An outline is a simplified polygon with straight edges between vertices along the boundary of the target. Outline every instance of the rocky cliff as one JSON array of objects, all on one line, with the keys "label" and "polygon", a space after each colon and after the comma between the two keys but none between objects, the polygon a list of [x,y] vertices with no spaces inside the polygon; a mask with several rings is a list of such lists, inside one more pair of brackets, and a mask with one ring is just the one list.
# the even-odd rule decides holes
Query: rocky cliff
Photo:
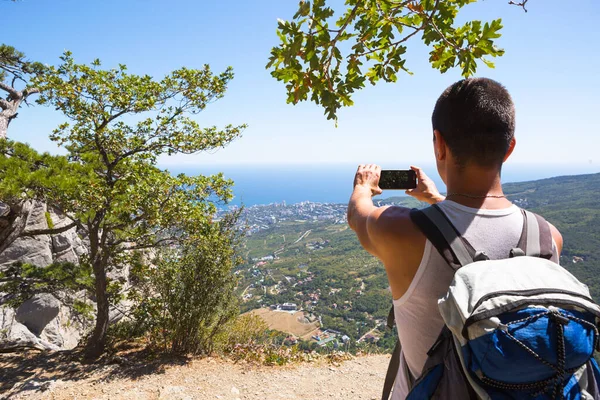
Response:
[{"label": "rocky cliff", "polygon": [[[59,234],[26,236],[22,233],[47,229],[67,226],[70,222],[44,203],[37,201],[26,201],[13,206],[0,202],[0,270],[18,261],[44,267],[54,262],[67,262],[78,263],[80,259],[88,250],[85,239],[75,227]],[[0,347],[27,346],[48,349],[68,349],[76,346],[85,328],[71,315],[71,310],[50,294],[39,294],[28,300],[15,310],[5,305],[6,298],[0,293]]]}]

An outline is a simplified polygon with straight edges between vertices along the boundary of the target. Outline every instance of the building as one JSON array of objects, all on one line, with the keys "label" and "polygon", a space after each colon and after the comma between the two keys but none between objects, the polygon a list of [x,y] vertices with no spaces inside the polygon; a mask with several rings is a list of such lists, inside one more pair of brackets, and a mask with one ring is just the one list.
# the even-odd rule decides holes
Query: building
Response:
[{"label": "building", "polygon": [[334,342],[334,346],[336,347],[338,346],[335,346],[336,337],[334,336],[326,338],[317,341],[317,345],[321,347],[324,347],[327,343]]},{"label": "building", "polygon": [[282,310],[289,311],[297,311],[297,305],[294,303],[285,303],[280,306],[281,311]]}]

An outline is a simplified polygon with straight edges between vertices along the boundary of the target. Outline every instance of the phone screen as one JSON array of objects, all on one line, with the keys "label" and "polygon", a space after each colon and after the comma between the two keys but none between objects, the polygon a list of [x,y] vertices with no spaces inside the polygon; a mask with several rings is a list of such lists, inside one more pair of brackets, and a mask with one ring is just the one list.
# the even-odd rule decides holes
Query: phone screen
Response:
[{"label": "phone screen", "polygon": [[382,170],[380,176],[379,187],[384,190],[389,189],[393,190],[396,189],[411,189],[416,188],[417,184],[415,171],[411,170]]}]

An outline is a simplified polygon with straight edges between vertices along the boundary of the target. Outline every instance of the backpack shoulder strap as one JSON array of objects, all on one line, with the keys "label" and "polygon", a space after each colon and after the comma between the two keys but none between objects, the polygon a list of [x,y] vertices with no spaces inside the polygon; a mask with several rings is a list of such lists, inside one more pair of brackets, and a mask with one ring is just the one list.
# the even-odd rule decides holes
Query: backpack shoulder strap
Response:
[{"label": "backpack shoulder strap", "polygon": [[399,369],[401,350],[401,346],[398,340],[393,351],[388,367],[385,378],[383,390],[382,395],[382,400],[389,400],[395,381]]},{"label": "backpack shoulder strap", "polygon": [[436,204],[421,210],[413,209],[410,213],[411,220],[422,232],[454,270],[473,262],[476,257],[476,253],[473,247],[459,234],[457,230],[440,208]]},{"label": "backpack shoulder strap", "polygon": [[[400,366],[402,345],[398,338],[387,369],[382,395],[382,400],[389,400],[390,395],[394,386],[395,382]],[[395,322],[394,307],[392,304],[387,320],[387,328],[393,329]],[[414,382],[414,378],[408,369],[408,368],[405,362],[404,365],[405,370],[404,372],[408,379],[410,388],[411,389]]]},{"label": "backpack shoulder strap", "polygon": [[[517,246],[518,249],[522,250],[521,255],[544,258],[549,260],[554,258],[553,245],[553,240],[549,224],[545,219],[538,215],[529,211],[521,209],[524,219],[523,230]],[[512,256],[516,249],[510,252]]]}]

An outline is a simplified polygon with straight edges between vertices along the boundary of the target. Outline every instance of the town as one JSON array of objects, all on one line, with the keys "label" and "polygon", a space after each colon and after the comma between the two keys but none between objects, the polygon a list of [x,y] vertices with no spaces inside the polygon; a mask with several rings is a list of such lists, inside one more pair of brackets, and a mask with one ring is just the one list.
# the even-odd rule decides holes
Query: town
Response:
[{"label": "town", "polygon": [[353,348],[369,345],[390,349],[395,343],[394,333],[385,327],[385,318],[391,304],[391,296],[383,267],[377,260],[362,249],[346,222],[346,205],[305,202],[291,205],[283,203],[249,207],[243,210],[242,218],[247,227],[247,236],[243,256],[245,262],[236,269],[235,273],[238,277],[238,293],[242,300],[242,312],[261,310],[260,314],[274,329],[278,328],[289,335],[289,343],[295,343],[299,340],[308,341],[312,347]]},{"label": "town", "polygon": [[284,202],[267,205],[256,205],[244,209],[243,218],[248,227],[248,233],[252,234],[262,230],[267,229],[279,223],[289,221],[327,221],[334,224],[346,224],[346,204],[340,204],[304,202],[288,205]]}]

